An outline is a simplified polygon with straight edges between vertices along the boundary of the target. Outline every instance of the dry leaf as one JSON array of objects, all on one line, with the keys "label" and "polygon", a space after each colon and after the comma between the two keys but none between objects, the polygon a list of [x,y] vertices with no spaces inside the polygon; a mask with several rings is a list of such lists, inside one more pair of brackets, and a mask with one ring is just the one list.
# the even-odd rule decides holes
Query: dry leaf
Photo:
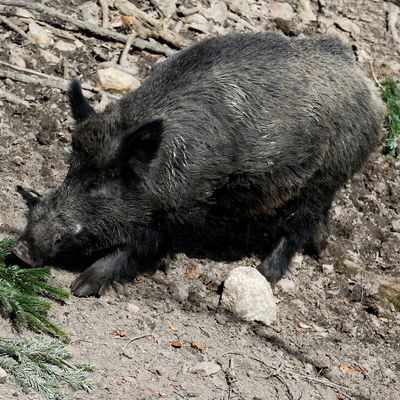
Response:
[{"label": "dry leaf", "polygon": [[113,332],[113,335],[120,337],[124,337],[128,336],[128,332],[124,330],[120,329],[118,329]]},{"label": "dry leaf", "polygon": [[191,347],[201,352],[204,352],[206,348],[206,344],[202,342],[196,341],[192,341],[191,343]]},{"label": "dry leaf", "polygon": [[366,372],[364,368],[361,365],[355,364],[354,367],[351,367],[345,364],[340,364],[339,369],[341,371],[347,373],[360,373],[365,374]]},{"label": "dry leaf", "polygon": [[121,21],[123,25],[123,27],[127,30],[132,30],[133,26],[134,28],[135,22],[136,22],[134,17],[131,16],[121,15]]},{"label": "dry leaf", "polygon": [[177,348],[181,348],[182,346],[182,345],[179,339],[172,339],[171,341],[170,339],[170,343],[172,347]]},{"label": "dry leaf", "polygon": [[186,274],[189,279],[192,279],[196,277],[197,275],[197,267],[193,265],[189,265],[186,270]]}]

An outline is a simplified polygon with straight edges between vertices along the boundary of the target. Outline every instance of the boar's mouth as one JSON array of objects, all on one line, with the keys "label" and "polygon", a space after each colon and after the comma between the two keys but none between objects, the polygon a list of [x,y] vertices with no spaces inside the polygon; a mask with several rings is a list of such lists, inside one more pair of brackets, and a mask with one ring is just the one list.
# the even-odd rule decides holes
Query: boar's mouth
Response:
[{"label": "boar's mouth", "polygon": [[65,252],[61,253],[55,257],[50,257],[45,260],[41,258],[36,259],[32,256],[32,252],[28,243],[22,240],[20,240],[11,250],[14,255],[30,267],[41,267],[45,262],[49,264],[67,268],[68,269],[81,269],[81,267],[86,267],[103,257],[127,246],[127,244],[121,244],[99,249],[89,251],[84,251],[80,254],[73,252]]},{"label": "boar's mouth", "polygon": [[37,262],[34,261],[32,257],[27,243],[23,241],[18,241],[18,243],[11,249],[12,253],[25,263],[32,267],[36,266]]}]

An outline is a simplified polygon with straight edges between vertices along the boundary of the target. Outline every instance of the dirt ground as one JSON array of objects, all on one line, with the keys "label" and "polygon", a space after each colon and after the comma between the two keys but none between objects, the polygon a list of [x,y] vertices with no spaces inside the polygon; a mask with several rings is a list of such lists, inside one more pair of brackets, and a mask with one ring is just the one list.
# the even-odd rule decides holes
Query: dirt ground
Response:
[{"label": "dirt ground", "polygon": [[[253,251],[237,251],[234,239],[226,249],[199,240],[198,248],[213,247],[203,252],[178,253],[166,269],[123,286],[112,288],[101,298],[71,298],[65,305],[55,304],[49,315],[71,335],[70,348],[77,362],[89,362],[95,366],[95,372],[90,375],[95,387],[92,393],[77,392],[65,397],[69,399],[221,399],[339,400],[344,399],[395,400],[400,398],[400,304],[388,301],[384,288],[400,285],[400,160],[386,160],[379,148],[361,172],[338,193],[332,212],[332,233],[320,260],[298,254],[284,284],[274,288],[278,304],[278,321],[271,327],[239,321],[219,306],[219,287],[230,270],[240,265],[255,266],[260,261]],[[375,73],[380,79],[385,76],[400,78],[399,46],[388,31],[387,2],[376,0],[347,0],[311,1],[311,8],[318,21],[303,22],[300,1],[286,1],[293,6],[294,14],[290,20],[273,19],[268,10],[272,1],[252,0],[211,1],[211,5],[223,3],[241,20],[235,21],[232,16],[218,23],[206,12],[210,5],[208,1],[182,0],[165,23],[169,29],[178,31],[189,44],[207,36],[237,30],[261,29],[279,31],[292,36],[331,33],[340,35],[353,49],[358,61],[370,76],[369,60],[373,62]],[[2,77],[0,87],[27,103],[18,105],[0,97],[0,234],[18,233],[25,224],[25,205],[15,189],[18,184],[45,192],[56,186],[65,175],[73,125],[63,90]],[[117,60],[125,45],[77,29],[54,18],[31,10],[32,17],[22,14],[15,18],[16,9],[0,9],[2,13],[26,32],[32,18],[46,23],[53,41],[45,50],[28,42],[5,24],[0,24],[0,60],[54,76],[69,78],[78,77],[85,83],[96,86],[96,72],[102,62]],[[137,67],[136,76],[142,81],[154,63],[164,56],[132,48],[128,57],[128,66]],[[83,18],[79,7],[84,1],[47,0],[45,4],[77,18]],[[0,387],[0,399],[37,399],[37,394],[23,392],[9,380]],[[172,1],[135,0],[135,4],[152,16],[159,18],[161,5],[177,3]],[[51,281],[66,289],[75,277],[74,273],[55,269]],[[111,6],[112,30],[124,33],[117,10]],[[0,319],[0,337],[16,336],[8,321]],[[182,7],[189,9],[199,5],[197,25],[192,25]],[[107,100],[103,91],[91,96],[91,103],[100,108]],[[257,231],[249,225],[246,239],[256,236]],[[61,40],[73,45],[70,50],[58,45]],[[198,372],[202,361],[208,361],[205,372]],[[170,345],[175,338],[181,342],[180,349]],[[121,94],[108,91],[108,100]],[[191,344],[200,341],[202,350]],[[0,70],[14,70],[1,64]]]}]

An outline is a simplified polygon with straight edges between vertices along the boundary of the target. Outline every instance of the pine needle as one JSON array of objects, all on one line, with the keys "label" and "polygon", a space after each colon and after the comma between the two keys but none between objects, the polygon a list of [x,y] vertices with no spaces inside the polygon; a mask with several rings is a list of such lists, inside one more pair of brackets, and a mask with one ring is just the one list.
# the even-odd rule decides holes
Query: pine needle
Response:
[{"label": "pine needle", "polygon": [[74,365],[70,363],[72,356],[61,341],[56,339],[49,340],[41,336],[30,339],[0,340],[0,367],[4,369],[20,385],[25,388],[29,388],[41,394],[45,399],[52,400],[61,400],[65,398],[65,394],[59,385],[68,386],[74,390],[83,390],[90,392],[92,389],[91,383],[87,380],[86,373],[92,370],[92,367],[87,365]]},{"label": "pine needle", "polygon": [[46,312],[51,308],[51,304],[46,298],[62,301],[68,298],[69,294],[63,290],[49,285],[46,281],[50,274],[50,267],[39,268],[23,269],[16,266],[6,267],[4,259],[10,254],[12,246],[16,245],[14,239],[9,238],[0,241],[0,312],[11,319],[15,324],[17,328],[25,327],[40,332],[47,333],[64,340],[68,340],[68,336],[64,331],[49,320],[46,316]]}]

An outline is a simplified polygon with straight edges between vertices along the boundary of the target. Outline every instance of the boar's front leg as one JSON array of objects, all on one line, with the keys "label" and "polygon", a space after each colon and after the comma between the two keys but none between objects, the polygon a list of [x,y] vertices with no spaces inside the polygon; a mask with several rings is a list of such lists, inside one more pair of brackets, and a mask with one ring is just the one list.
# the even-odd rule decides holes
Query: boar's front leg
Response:
[{"label": "boar's front leg", "polygon": [[98,260],[78,276],[72,284],[71,286],[71,290],[74,295],[81,297],[95,295],[101,295],[110,283],[115,280],[116,275],[120,275],[120,271],[126,271],[128,268],[129,260],[131,252],[127,250],[117,250],[116,252],[109,254]]},{"label": "boar's front leg", "polygon": [[157,263],[168,251],[169,247],[168,235],[161,231],[159,227],[147,227],[131,242],[129,246],[123,249],[119,249],[98,260],[91,266],[79,275],[77,279],[71,284],[71,290],[74,295],[81,297],[95,295],[101,295],[107,286],[114,281],[119,282],[134,278],[140,272],[144,272],[154,268]]}]

